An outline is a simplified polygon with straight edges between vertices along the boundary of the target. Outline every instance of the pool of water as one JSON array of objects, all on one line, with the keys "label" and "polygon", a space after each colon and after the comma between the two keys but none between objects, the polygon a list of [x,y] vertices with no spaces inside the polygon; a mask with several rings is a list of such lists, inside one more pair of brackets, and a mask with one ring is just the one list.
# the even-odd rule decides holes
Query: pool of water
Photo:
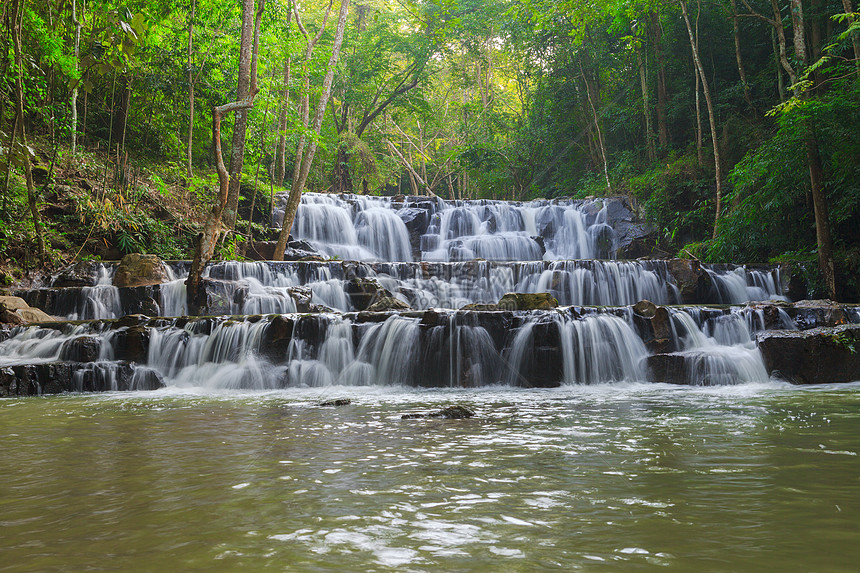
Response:
[{"label": "pool of water", "polygon": [[[860,552],[860,384],[803,388],[775,384],[700,389],[649,385],[608,385],[539,390],[501,388],[441,391],[388,388],[325,388],[256,393],[202,393],[186,390],[1,400],[0,408],[0,571],[604,571],[665,569],[679,571],[856,571]],[[478,416],[467,420],[400,419],[404,413],[425,412],[454,403],[472,407]],[[318,406],[330,398],[351,398],[352,404],[336,408]]]}]

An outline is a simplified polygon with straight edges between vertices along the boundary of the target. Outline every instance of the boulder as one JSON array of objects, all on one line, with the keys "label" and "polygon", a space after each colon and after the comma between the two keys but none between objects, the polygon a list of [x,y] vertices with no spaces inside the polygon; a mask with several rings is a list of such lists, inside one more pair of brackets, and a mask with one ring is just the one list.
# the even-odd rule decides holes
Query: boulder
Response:
[{"label": "boulder", "polygon": [[347,280],[344,285],[344,289],[352,305],[356,310],[361,311],[366,310],[377,301],[386,297],[392,297],[391,293],[382,287],[382,286],[375,278],[358,277]]},{"label": "boulder", "polygon": [[633,305],[633,311],[638,315],[642,317],[650,319],[655,316],[658,308],[653,302],[646,300],[642,300]]},{"label": "boulder", "polygon": [[0,305],[2,305],[2,308],[13,312],[17,310],[31,308],[24,299],[16,296],[0,296]]},{"label": "boulder", "polygon": [[506,293],[499,301],[497,307],[502,310],[546,310],[558,307],[560,303],[549,293]]},{"label": "boulder", "polygon": [[768,373],[774,376],[796,384],[816,384],[860,381],[860,324],[848,324],[834,327],[821,327],[803,331],[767,331],[758,334],[756,338]]},{"label": "boulder", "polygon": [[702,268],[698,261],[686,259],[672,259],[667,262],[667,269],[680,291],[683,303],[687,304],[694,303],[700,298],[700,294],[705,291],[710,282],[709,276]]},{"label": "boulder", "polygon": [[87,287],[97,285],[100,263],[89,261],[82,261],[63,268],[52,281],[51,286],[59,288],[74,287]]},{"label": "boulder", "polygon": [[57,318],[52,316],[37,308],[28,307],[28,308],[16,311],[27,324],[46,322],[53,322],[57,320]]},{"label": "boulder", "polygon": [[124,256],[116,270],[113,279],[114,286],[121,287],[134,287],[148,285],[160,284],[169,281],[168,269],[160,258],[155,255],[133,253]]}]

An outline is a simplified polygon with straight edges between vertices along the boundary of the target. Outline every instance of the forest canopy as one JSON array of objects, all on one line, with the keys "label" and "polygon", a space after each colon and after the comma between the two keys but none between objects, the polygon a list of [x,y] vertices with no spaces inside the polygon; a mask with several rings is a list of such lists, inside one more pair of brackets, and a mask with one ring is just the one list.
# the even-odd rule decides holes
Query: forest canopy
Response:
[{"label": "forest canopy", "polygon": [[[9,0],[3,4],[0,45],[0,245],[7,268],[79,259],[143,250],[174,258],[189,258],[211,208],[225,196],[216,234],[228,233],[213,256],[238,256],[243,241],[266,234],[273,193],[291,190],[520,200],[622,194],[636,201],[656,228],[653,246],[669,255],[738,262],[775,260],[806,262],[821,296],[857,297],[860,287],[860,18],[853,0],[619,0],[598,2],[533,0],[169,1]],[[223,110],[217,143],[212,123],[218,108]],[[227,180],[219,180],[218,159],[221,148]]]}]

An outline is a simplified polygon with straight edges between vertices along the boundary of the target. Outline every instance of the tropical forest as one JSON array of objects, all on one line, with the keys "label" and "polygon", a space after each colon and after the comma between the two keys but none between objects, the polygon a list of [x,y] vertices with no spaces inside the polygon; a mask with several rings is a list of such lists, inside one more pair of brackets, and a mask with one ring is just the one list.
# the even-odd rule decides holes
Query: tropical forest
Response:
[{"label": "tropical forest", "polygon": [[2,0],[0,7],[0,437],[4,442],[0,472],[0,571],[627,571],[853,571],[860,558],[860,487],[857,462],[860,427],[860,7],[852,0],[84,0]]}]

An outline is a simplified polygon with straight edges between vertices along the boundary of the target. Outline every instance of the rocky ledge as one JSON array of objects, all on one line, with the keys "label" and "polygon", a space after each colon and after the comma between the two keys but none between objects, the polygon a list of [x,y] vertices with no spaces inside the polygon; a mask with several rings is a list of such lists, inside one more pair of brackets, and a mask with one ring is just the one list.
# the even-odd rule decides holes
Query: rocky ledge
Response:
[{"label": "rocky ledge", "polygon": [[797,384],[818,384],[860,381],[860,324],[844,324],[839,326],[814,328],[802,331],[786,330],[767,331],[757,334],[757,342],[768,373],[775,377]]}]

